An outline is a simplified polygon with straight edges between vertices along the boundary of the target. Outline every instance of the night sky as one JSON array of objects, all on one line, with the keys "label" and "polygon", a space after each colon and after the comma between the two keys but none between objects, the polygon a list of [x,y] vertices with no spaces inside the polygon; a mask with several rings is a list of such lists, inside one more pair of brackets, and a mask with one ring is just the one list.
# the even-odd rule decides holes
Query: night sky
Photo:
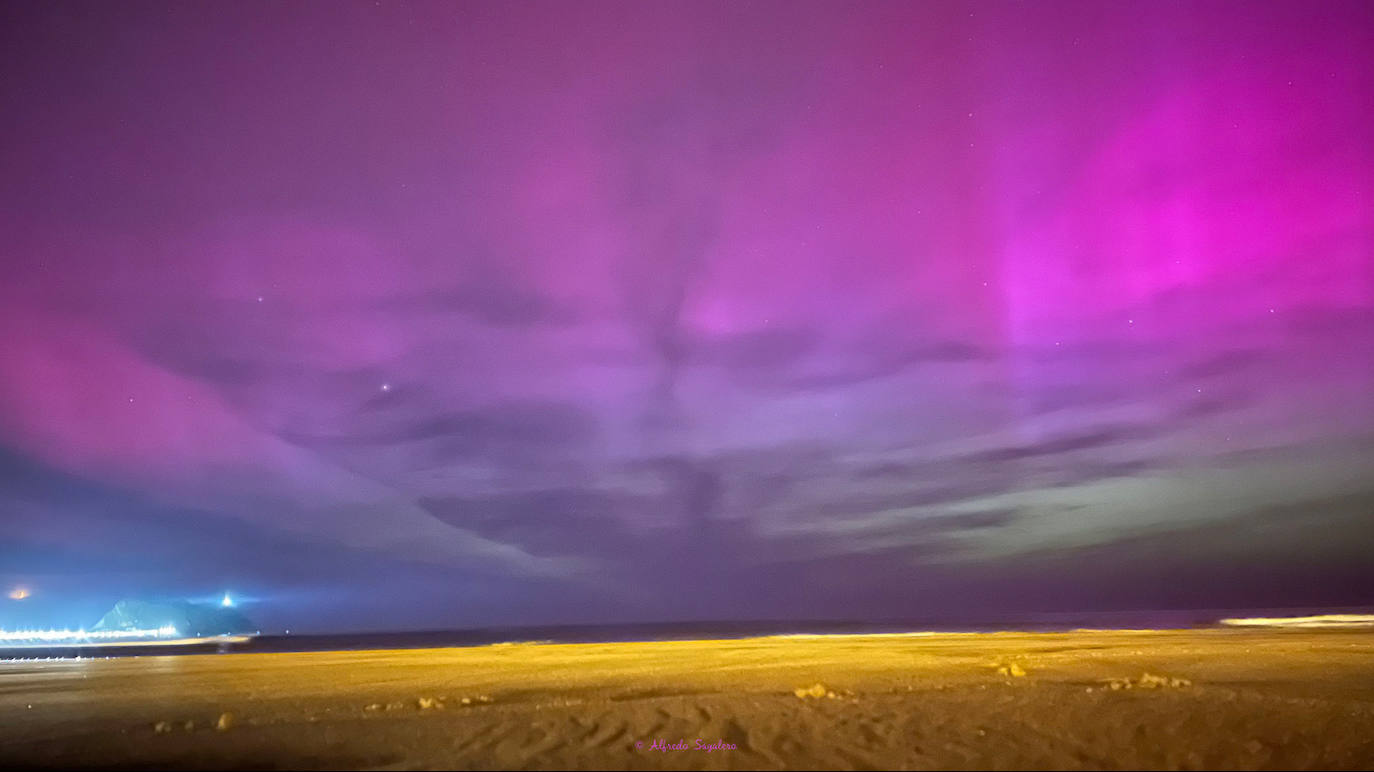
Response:
[{"label": "night sky", "polygon": [[88,625],[120,597],[214,598],[229,590],[265,629],[334,630],[694,619],[1002,617],[1025,610],[1270,607],[1374,602],[1374,3],[1149,2],[809,3],[5,3],[0,20],[0,584],[32,595],[0,602],[0,624]]}]

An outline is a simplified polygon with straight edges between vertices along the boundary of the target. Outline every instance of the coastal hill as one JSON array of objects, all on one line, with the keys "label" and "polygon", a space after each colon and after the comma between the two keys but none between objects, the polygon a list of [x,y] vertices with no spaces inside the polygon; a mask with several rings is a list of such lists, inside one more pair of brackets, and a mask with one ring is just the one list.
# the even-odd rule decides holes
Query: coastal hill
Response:
[{"label": "coastal hill", "polygon": [[181,601],[169,602],[152,602],[133,599],[120,600],[97,622],[92,631],[146,630],[174,627],[178,635],[184,637],[200,637],[233,634],[253,633],[258,629],[249,619],[235,609]]}]

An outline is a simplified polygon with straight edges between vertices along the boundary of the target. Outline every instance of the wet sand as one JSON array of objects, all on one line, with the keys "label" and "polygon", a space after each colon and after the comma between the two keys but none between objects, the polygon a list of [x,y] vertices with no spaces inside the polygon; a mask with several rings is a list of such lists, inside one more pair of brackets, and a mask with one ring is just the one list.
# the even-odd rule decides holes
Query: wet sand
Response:
[{"label": "wet sand", "polygon": [[33,764],[46,767],[425,768],[797,769],[1074,768],[1257,768],[1374,768],[1374,634],[1369,631],[1220,629],[1191,631],[953,634],[558,645],[522,644],[453,649],[169,656],[98,660],[0,663],[0,765]]}]

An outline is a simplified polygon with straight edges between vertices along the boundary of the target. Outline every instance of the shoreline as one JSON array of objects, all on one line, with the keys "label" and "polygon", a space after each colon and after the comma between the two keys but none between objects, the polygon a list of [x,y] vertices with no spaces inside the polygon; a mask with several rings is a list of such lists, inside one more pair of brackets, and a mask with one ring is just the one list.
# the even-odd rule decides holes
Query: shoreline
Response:
[{"label": "shoreline", "polygon": [[[805,640],[832,638],[900,638],[969,635],[979,636],[1069,633],[1146,633],[1238,629],[1357,629],[1374,627],[1374,614],[1344,611],[1337,613],[1255,617],[1205,617],[1209,620],[1170,626],[1088,626],[1066,623],[1088,614],[1049,614],[1037,619],[996,625],[968,623],[931,624],[892,622],[865,623],[838,621],[787,622],[770,620],[609,625],[563,625],[535,627],[348,633],[307,633],[292,635],[237,634],[171,639],[143,639],[0,645],[0,661],[30,659],[83,659],[83,651],[100,649],[95,656],[113,657],[221,653],[246,653],[464,648],[524,644],[555,644],[642,643],[662,641],[743,640],[766,638]],[[1196,618],[1204,611],[1168,612]],[[1126,612],[1153,615],[1166,612]],[[1060,623],[1049,621],[1060,616]]]}]

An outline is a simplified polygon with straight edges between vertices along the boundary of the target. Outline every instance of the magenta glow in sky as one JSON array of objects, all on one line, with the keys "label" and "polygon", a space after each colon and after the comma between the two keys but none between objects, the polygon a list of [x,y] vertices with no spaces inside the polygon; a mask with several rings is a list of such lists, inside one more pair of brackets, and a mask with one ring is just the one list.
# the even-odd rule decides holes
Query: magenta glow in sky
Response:
[{"label": "magenta glow in sky", "polygon": [[271,600],[261,613],[299,628],[731,617],[914,616],[1011,609],[1374,603],[1374,111],[1374,16],[1368,3],[430,3],[8,5],[0,22],[0,226],[5,234],[0,302],[0,581],[34,589],[28,608],[98,608],[124,594],[214,594],[230,588]]}]

